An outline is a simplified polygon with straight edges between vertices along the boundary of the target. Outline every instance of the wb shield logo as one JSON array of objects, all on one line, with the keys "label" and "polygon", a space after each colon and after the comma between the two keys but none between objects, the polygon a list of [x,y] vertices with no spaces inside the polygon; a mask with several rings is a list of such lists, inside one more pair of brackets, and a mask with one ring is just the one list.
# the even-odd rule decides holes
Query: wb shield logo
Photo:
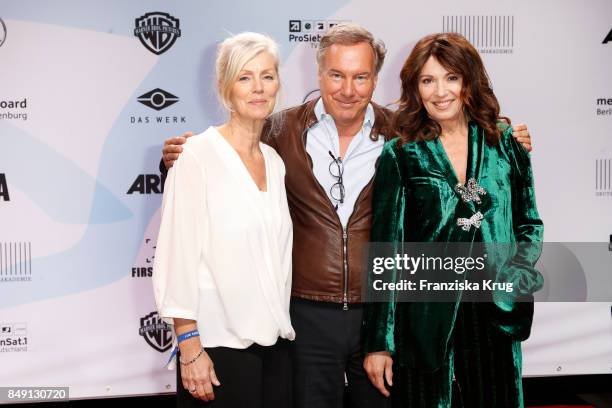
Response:
[{"label": "wb shield logo", "polygon": [[139,334],[144,337],[147,343],[156,350],[163,353],[172,347],[172,335],[170,326],[166,323],[162,321],[157,312],[153,312],[140,319],[140,325]]},{"label": "wb shield logo", "polygon": [[173,46],[177,38],[181,36],[181,31],[179,25],[179,19],[172,16],[167,13],[156,12],[152,12],[135,19],[135,26],[134,35],[138,37],[143,45],[150,51],[158,55],[163,53]]}]

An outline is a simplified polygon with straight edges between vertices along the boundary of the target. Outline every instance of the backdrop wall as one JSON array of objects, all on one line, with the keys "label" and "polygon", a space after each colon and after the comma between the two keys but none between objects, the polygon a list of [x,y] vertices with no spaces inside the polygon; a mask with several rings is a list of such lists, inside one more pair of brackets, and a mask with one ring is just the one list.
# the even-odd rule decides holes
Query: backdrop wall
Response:
[{"label": "backdrop wall", "polygon": [[[486,0],[421,2],[414,1],[314,0],[300,2],[231,0],[227,1],[153,1],[3,0],[0,6],[0,362],[0,386],[71,386],[71,398],[168,392],[175,389],[174,373],[164,369],[172,338],[155,313],[151,277],[163,184],[157,171],[163,139],[189,130],[200,131],[224,119],[212,87],[216,44],[229,34],[248,30],[268,33],[281,44],[283,89],[279,110],[317,95],[315,52],[318,34],[340,20],[361,23],[386,42],[389,50],[374,99],[385,105],[399,97],[399,69],[416,41],[430,32],[457,31],[466,35],[481,52],[504,113],[516,123],[527,123],[534,139],[533,161],[540,213],[546,224],[546,241],[607,242],[612,230],[612,2],[605,0],[555,0],[502,2]],[[611,303],[578,303],[538,303],[532,336],[524,345],[524,375],[612,374],[612,342]]]}]

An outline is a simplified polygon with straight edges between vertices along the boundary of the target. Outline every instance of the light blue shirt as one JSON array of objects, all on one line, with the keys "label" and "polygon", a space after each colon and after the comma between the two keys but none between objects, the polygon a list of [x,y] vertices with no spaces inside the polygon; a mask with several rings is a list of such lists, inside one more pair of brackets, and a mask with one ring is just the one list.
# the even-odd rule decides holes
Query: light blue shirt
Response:
[{"label": "light blue shirt", "polygon": [[337,213],[344,228],[347,224],[350,217],[353,212],[356,200],[363,189],[374,176],[376,160],[381,154],[384,143],[384,137],[380,135],[378,141],[372,141],[369,136],[374,124],[375,117],[372,105],[368,104],[362,127],[351,141],[344,157],[342,157],[343,179],[345,193],[344,204],[333,198],[330,192],[332,187],[339,180],[330,173],[330,164],[333,160],[329,154],[330,150],[337,159],[339,155],[339,135],[332,116],[326,113],[322,99],[315,104],[315,112],[318,122],[308,130],[306,145],[306,150],[312,159],[314,175],[325,191],[333,206],[337,206]]}]

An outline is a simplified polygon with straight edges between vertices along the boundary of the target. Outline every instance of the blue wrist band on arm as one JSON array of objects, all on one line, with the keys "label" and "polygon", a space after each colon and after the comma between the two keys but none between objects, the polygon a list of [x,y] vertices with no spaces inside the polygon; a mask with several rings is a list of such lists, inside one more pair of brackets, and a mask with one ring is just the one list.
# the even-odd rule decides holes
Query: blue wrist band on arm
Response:
[{"label": "blue wrist band on arm", "polygon": [[[177,343],[180,343],[190,338],[200,336],[199,332],[197,329],[182,334],[178,336],[177,337]],[[167,366],[178,353],[179,349],[178,344],[172,351],[167,364],[166,363]]]},{"label": "blue wrist band on arm", "polygon": [[199,336],[200,335],[198,330],[197,329],[182,334],[178,336],[177,335],[177,339],[178,343],[182,343],[181,342],[193,337]]}]

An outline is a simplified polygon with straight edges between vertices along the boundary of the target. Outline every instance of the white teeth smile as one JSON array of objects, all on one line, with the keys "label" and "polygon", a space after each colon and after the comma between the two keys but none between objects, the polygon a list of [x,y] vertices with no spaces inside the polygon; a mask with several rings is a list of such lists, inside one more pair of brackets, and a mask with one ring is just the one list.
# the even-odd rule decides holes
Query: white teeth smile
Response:
[{"label": "white teeth smile", "polygon": [[452,102],[452,100],[448,100],[450,101],[436,102],[435,102],[432,104],[438,108],[443,109],[448,107]]}]

